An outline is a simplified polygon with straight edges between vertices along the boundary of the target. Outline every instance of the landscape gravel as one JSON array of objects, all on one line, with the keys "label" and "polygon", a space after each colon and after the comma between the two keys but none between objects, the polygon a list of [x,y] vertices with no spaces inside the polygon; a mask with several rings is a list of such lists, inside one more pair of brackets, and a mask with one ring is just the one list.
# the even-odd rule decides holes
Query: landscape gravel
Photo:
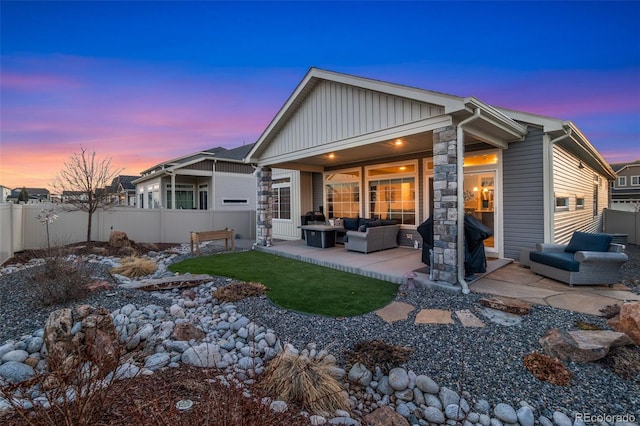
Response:
[{"label": "landscape gravel", "polygon": [[[415,375],[427,375],[421,382],[421,387],[440,386],[442,401],[444,388],[468,396],[456,402],[460,406],[469,403],[485,421],[489,405],[500,411],[491,415],[512,419],[514,408],[521,424],[527,423],[529,406],[538,415],[550,419],[560,418],[562,413],[572,420],[578,412],[599,415],[633,414],[640,419],[640,376],[633,380],[623,380],[611,372],[601,363],[565,363],[573,374],[572,385],[567,387],[555,386],[538,380],[524,368],[522,360],[525,355],[542,349],[537,341],[552,328],[576,330],[576,321],[584,321],[604,327],[604,318],[536,305],[517,325],[505,326],[491,322],[481,314],[479,301],[484,295],[471,293],[467,295],[426,289],[403,290],[395,300],[411,304],[416,308],[406,320],[388,324],[374,313],[348,318],[329,318],[288,311],[274,305],[265,297],[245,299],[234,303],[236,309],[252,322],[273,330],[279,339],[298,348],[313,347],[326,349],[344,364],[344,351],[360,341],[378,339],[390,344],[412,348],[411,358],[401,366],[416,381]],[[34,298],[28,268],[0,273],[0,342],[32,333],[42,327],[49,313],[62,306],[43,307]],[[97,291],[79,303],[105,307],[114,312],[126,305],[144,306],[153,305],[163,307],[168,313],[175,299],[158,297],[146,292],[117,287],[107,291]],[[463,327],[458,321],[448,325],[415,324],[415,316],[421,309],[470,310],[487,324],[484,328]],[[623,272],[624,280],[638,291],[638,274],[640,270],[640,251],[637,246],[629,246],[627,252],[631,258]],[[117,282],[107,271],[117,260],[92,257],[95,279]],[[166,355],[158,354],[146,360],[151,367],[167,363]],[[399,412],[410,409],[413,402],[403,403],[399,400],[395,409]],[[384,380],[404,382],[405,374],[401,371]],[[447,406],[425,412],[436,417],[446,411]],[[171,262],[186,258],[186,254],[171,257]],[[428,400],[434,397],[426,391],[421,397]],[[384,387],[381,379],[378,390]]]}]

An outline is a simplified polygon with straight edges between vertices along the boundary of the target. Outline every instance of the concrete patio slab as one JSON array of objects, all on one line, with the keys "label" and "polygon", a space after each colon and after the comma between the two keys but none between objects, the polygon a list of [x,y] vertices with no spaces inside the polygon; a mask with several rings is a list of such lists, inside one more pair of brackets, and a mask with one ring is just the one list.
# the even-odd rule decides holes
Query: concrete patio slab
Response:
[{"label": "concrete patio slab", "polygon": [[557,308],[580,312],[593,315],[602,316],[600,310],[608,305],[616,304],[620,302],[618,299],[611,298],[596,294],[584,292],[566,292],[568,293],[559,294],[546,298],[545,300],[548,305]]},{"label": "concrete patio slab", "polygon": [[435,309],[422,309],[417,315],[415,320],[415,324],[453,324],[454,322],[451,315],[451,312],[447,310]]},{"label": "concrete patio slab", "polygon": [[491,278],[496,280],[508,282],[516,282],[522,284],[531,284],[539,281],[544,278],[532,272],[527,268],[523,267],[518,263],[511,263],[495,271],[490,274]]},{"label": "concrete patio slab", "polygon": [[547,297],[557,294],[561,294],[562,292],[558,290],[550,290],[519,283],[493,279],[493,274],[492,274],[475,282],[470,286],[470,290],[476,293],[485,293],[518,299],[529,298],[537,298],[544,299]]},{"label": "concrete patio slab", "polygon": [[380,310],[376,311],[376,315],[378,316],[386,322],[392,324],[393,322],[407,320],[409,315],[415,308],[411,305],[406,303],[394,301]]},{"label": "concrete patio slab", "polygon": [[599,295],[605,297],[616,299],[621,302],[628,301],[640,301],[640,296],[632,292],[628,290],[607,290],[587,291],[590,293]]}]

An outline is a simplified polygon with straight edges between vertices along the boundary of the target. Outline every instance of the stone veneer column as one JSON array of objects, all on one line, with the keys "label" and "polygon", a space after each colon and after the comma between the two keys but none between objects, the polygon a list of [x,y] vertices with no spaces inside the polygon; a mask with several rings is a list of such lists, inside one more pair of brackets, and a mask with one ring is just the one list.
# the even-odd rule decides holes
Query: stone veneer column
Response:
[{"label": "stone veneer column", "polygon": [[434,280],[457,284],[457,236],[458,230],[457,225],[458,213],[457,190],[457,130],[454,125],[434,130],[433,135],[434,193]]},{"label": "stone veneer column", "polygon": [[257,210],[256,214],[257,222],[257,228],[256,241],[258,245],[265,246],[271,246],[272,242],[272,170],[268,167],[262,167],[257,174]]}]

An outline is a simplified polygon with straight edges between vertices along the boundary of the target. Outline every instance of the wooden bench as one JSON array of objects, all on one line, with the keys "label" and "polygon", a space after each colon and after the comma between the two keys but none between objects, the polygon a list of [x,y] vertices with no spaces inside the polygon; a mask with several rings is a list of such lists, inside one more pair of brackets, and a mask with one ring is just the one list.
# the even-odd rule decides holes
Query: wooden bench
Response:
[{"label": "wooden bench", "polygon": [[228,249],[228,243],[231,239],[231,246],[233,251],[235,251],[235,230],[228,230],[220,230],[197,232],[190,232],[190,243],[191,253],[193,256],[194,250],[194,243],[196,248],[196,253],[199,257],[200,253],[200,242],[219,240],[225,239],[225,251],[229,250]]}]

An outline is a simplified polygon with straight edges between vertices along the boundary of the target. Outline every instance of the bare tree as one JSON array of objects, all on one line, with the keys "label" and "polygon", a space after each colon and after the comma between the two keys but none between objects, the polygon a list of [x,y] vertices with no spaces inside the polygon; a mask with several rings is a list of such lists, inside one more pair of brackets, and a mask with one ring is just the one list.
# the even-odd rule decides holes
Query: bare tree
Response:
[{"label": "bare tree", "polygon": [[92,220],[93,214],[100,208],[108,208],[112,206],[112,194],[113,190],[110,185],[114,177],[120,174],[123,169],[113,169],[111,162],[111,158],[103,159],[96,158],[96,152],[88,152],[82,146],[80,153],[73,153],[68,162],[64,162],[64,167],[61,171],[54,186],[59,193],[69,195],[65,201],[70,210],[88,212],[87,242],[91,242]]}]

